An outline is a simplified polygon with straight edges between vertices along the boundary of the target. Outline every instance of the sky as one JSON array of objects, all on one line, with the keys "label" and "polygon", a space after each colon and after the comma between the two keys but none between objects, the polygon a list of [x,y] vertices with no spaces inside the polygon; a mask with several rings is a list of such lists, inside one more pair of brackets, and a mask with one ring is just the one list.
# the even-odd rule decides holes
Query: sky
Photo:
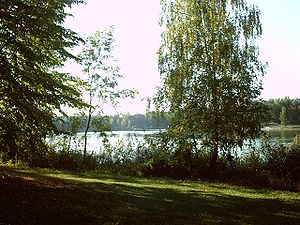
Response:
[{"label": "sky", "polygon": [[[120,87],[136,89],[139,93],[134,100],[124,100],[116,110],[108,109],[109,113],[132,113],[145,112],[147,104],[145,98],[155,95],[156,86],[160,85],[160,80],[157,62],[158,57],[157,53],[160,43],[160,38],[161,30],[158,23],[160,12],[160,0],[86,0],[86,4],[73,6],[69,11],[74,16],[68,18],[65,23],[67,27],[79,33],[81,36],[93,34],[96,30],[102,30],[112,24],[115,28],[114,34],[116,41],[115,56],[118,62],[124,77],[120,82]],[[300,29],[299,25],[300,17],[300,0],[248,0],[248,2],[257,5],[261,11],[261,20],[263,27],[263,35],[258,41],[260,49],[260,55],[262,60],[268,62],[268,67],[267,72],[263,79],[263,89],[261,97],[265,99],[274,98],[282,98],[286,96],[293,98],[300,98]],[[81,68],[69,62],[66,66],[66,70],[72,74],[81,74]]]}]

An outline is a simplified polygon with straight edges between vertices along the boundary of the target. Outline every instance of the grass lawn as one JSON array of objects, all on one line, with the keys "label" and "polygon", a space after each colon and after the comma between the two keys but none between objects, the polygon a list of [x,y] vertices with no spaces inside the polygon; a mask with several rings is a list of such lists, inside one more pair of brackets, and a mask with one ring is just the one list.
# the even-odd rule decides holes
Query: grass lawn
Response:
[{"label": "grass lawn", "polygon": [[146,224],[208,224],[236,224],[240,225],[253,224],[268,224],[272,225],[281,224],[300,225],[300,193],[265,190],[257,190],[221,184],[159,179],[148,179],[96,173],[74,173],[58,171],[37,169],[26,169],[0,166],[0,225],[67,224],[80,224],[84,225],[95,224],[117,224],[121,225]]}]

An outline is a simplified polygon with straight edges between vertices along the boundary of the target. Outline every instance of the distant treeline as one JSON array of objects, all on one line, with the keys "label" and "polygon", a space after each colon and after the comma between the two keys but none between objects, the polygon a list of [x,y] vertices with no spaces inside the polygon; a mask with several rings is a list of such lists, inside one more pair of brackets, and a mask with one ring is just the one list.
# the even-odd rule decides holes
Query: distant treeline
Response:
[{"label": "distant treeline", "polygon": [[[141,130],[162,129],[166,129],[168,125],[168,121],[167,117],[163,118],[158,118],[154,112],[152,113],[151,112],[144,114],[136,114],[132,115],[128,114],[120,114],[112,116],[93,116],[91,119],[91,127],[88,131],[92,131],[125,130]],[[61,131],[78,132],[84,132],[86,128],[87,118],[84,116],[74,116],[66,118],[61,118],[55,122],[56,127]]]},{"label": "distant treeline", "polygon": [[144,114],[137,114],[133,115],[127,114],[116,115],[112,117],[110,117],[111,125],[111,129],[114,130],[140,130],[159,129],[163,129],[167,128],[168,124],[168,119],[166,118],[160,119],[154,114],[156,113],[147,113],[146,115]]},{"label": "distant treeline", "polygon": [[[128,114],[122,114],[111,116],[92,116],[92,125],[89,131],[96,131],[119,130],[139,130],[162,129],[166,129],[168,126],[168,117],[167,115],[162,118],[158,118],[155,112],[149,112],[145,114],[136,114],[132,115]],[[300,125],[300,99],[291,99],[287,97],[280,99],[270,99],[265,102],[268,108],[268,110],[265,116],[262,120],[264,124],[293,125]],[[84,132],[86,128],[86,124],[87,118],[84,116],[75,116],[77,117],[62,118],[55,123],[59,130],[78,132]]]},{"label": "distant treeline", "polygon": [[271,123],[285,125],[300,125],[300,99],[291,99],[287,97],[286,98],[276,99],[271,99],[267,101],[266,102],[267,105],[269,109],[268,113],[264,119],[263,119],[265,123]]}]

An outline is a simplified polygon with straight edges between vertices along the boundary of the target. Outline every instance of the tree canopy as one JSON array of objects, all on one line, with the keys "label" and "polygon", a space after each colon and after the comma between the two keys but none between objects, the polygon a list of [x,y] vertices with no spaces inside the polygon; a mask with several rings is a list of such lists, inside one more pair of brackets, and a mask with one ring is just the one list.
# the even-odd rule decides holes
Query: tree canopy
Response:
[{"label": "tree canopy", "polygon": [[81,40],[76,33],[64,27],[64,20],[68,15],[65,11],[65,7],[84,2],[77,0],[45,0],[41,1],[35,0],[1,0],[0,7],[0,85],[0,152],[11,159],[30,157],[30,152],[41,151],[44,141],[45,135],[54,131],[53,120],[56,111],[61,111],[62,106],[80,107],[84,104],[81,99],[81,94],[77,87],[78,85],[78,80],[68,74],[59,72],[57,69],[62,66],[65,60],[74,57],[68,50],[79,43]]},{"label": "tree canopy", "polygon": [[238,145],[242,145],[245,139],[252,139],[258,136],[261,130],[260,123],[261,114],[264,110],[263,104],[258,100],[262,87],[260,79],[264,74],[266,65],[259,60],[259,50],[255,43],[256,38],[262,34],[259,9],[253,5],[249,5],[243,0],[230,1],[226,0],[161,0],[162,12],[161,25],[164,30],[162,34],[162,44],[159,51],[159,68],[164,85],[157,95],[156,102],[158,106],[164,105],[166,110],[170,111],[171,118],[169,132],[172,136],[182,139],[182,142],[188,142],[192,137],[201,138],[202,144],[211,150],[211,166],[216,165],[219,148],[225,150]]}]

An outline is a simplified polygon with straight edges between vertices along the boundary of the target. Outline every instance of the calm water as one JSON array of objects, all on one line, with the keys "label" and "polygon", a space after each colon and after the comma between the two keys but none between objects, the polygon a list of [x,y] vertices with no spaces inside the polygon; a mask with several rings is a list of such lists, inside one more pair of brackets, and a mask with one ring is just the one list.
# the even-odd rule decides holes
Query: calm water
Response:
[{"label": "calm water", "polygon": [[273,128],[268,127],[264,128],[264,131],[275,141],[277,141],[283,143],[283,144],[292,142],[296,135],[300,135],[300,126],[294,126],[290,127],[277,127]]},{"label": "calm water", "polygon": [[[107,138],[110,144],[121,144],[125,145],[129,143],[129,142],[134,145],[136,145],[144,143],[144,139],[145,135],[148,135],[155,134],[162,131],[163,130],[149,130],[145,131],[118,131],[106,132]],[[104,138],[102,137],[97,133],[93,132],[89,132],[88,135],[88,144],[87,149],[90,151],[97,152],[101,151],[102,145],[103,147],[103,142],[102,142]],[[83,138],[84,133],[79,133],[74,137],[70,138],[66,138],[64,139],[65,143],[69,143],[70,141],[70,145],[71,149],[82,150],[83,150],[84,142],[84,136]],[[55,136],[57,137],[47,139],[48,143],[52,144],[56,144],[62,141],[63,141],[63,136]]]},{"label": "calm water", "polygon": [[[132,148],[132,144],[133,145],[143,144],[145,135],[149,135],[161,132],[161,130],[150,130],[146,131],[117,131],[107,132],[107,138],[111,144],[123,144],[125,148],[127,143],[130,143]],[[274,128],[267,127],[263,130],[270,136],[271,140],[284,144],[288,144],[293,140],[296,135],[300,135],[300,126],[290,127],[282,128],[278,127]],[[90,151],[97,152],[101,151],[101,147],[103,146],[102,142],[103,138],[99,136],[100,135],[91,131],[88,135],[88,150]],[[65,141],[70,143],[71,149],[83,150],[83,133],[78,133],[76,138],[66,139]],[[49,142],[54,144],[61,140],[61,137],[57,137],[48,140]]]}]

